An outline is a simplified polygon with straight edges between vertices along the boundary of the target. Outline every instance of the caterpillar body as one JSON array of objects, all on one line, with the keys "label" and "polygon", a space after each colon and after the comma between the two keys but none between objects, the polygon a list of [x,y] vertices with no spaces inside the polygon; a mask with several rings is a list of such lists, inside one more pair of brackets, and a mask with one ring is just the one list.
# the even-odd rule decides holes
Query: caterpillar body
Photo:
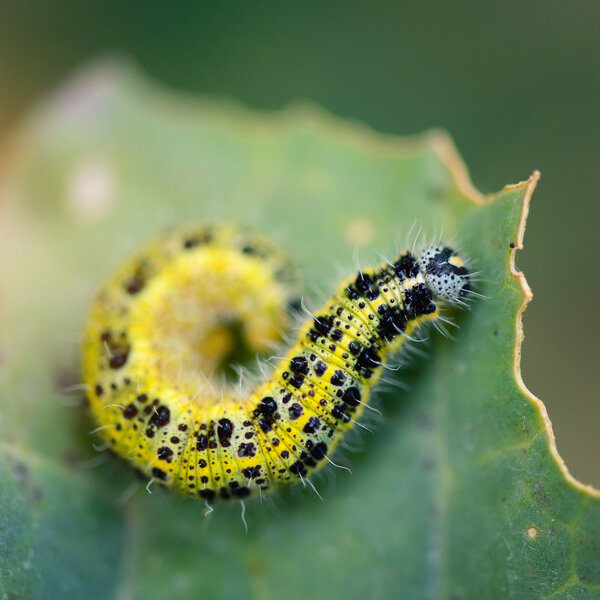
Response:
[{"label": "caterpillar body", "polygon": [[435,244],[414,257],[409,251],[398,256],[394,261],[361,271],[341,283],[329,301],[300,329],[297,341],[267,379],[245,395],[226,383],[216,386],[209,377],[225,363],[240,359],[242,349],[250,353],[265,352],[289,323],[290,307],[298,305],[298,281],[291,261],[274,243],[255,231],[227,224],[199,224],[175,230],[155,239],[122,266],[93,300],[83,338],[83,371],[91,408],[99,431],[113,451],[126,458],[150,478],[185,495],[207,500],[241,498],[269,492],[283,484],[302,481],[325,464],[346,432],[362,414],[389,355],[398,350],[417,327],[439,317],[442,304],[461,301],[471,290],[471,274],[464,260],[451,248]]}]

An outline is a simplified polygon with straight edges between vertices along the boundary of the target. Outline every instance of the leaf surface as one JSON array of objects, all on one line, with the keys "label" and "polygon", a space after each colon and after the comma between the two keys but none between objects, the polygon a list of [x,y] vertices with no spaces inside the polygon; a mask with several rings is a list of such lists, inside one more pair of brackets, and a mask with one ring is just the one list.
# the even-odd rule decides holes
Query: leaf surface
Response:
[{"label": "leaf surface", "polygon": [[[520,376],[521,315],[531,295],[514,263],[537,174],[486,199],[473,190],[448,138],[437,132],[406,140],[376,134],[357,124],[339,121],[312,107],[295,107],[273,115],[255,114],[232,103],[183,98],[158,88],[126,67],[102,64],[80,74],[32,114],[4,155],[0,233],[0,252],[5,259],[2,292],[0,396],[0,597],[33,599],[294,598],[417,598],[453,600],[472,598],[600,598],[600,500],[597,492],[572,480],[558,457],[544,406],[524,389]],[[87,303],[100,283],[131,250],[164,227],[207,218],[233,219],[256,226],[279,241],[294,256],[302,272],[308,304],[314,307],[337,286],[340,263],[349,274],[355,246],[364,265],[394,254],[415,222],[427,239],[442,232],[444,240],[456,240],[482,273],[478,291],[488,297],[454,318],[459,327],[450,341],[431,330],[425,357],[412,357],[404,369],[388,377],[409,384],[409,392],[382,385],[376,404],[384,415],[365,424],[376,432],[354,434],[335,460],[352,466],[353,475],[331,467],[314,482],[325,499],[322,503],[308,487],[284,490],[265,503],[247,502],[248,535],[244,532],[239,505],[218,505],[208,519],[203,504],[155,491],[150,496],[125,463],[94,450],[80,391],[64,392],[79,382],[79,340]]]}]

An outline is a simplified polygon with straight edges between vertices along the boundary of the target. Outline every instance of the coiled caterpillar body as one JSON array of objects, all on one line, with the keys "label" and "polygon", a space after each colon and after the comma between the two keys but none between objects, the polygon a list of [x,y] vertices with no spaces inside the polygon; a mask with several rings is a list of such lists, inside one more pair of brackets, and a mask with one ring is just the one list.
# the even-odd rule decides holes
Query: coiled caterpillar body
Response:
[{"label": "coiled caterpillar body", "polygon": [[101,434],[115,453],[131,460],[144,474],[183,494],[208,500],[238,498],[269,492],[281,484],[303,480],[325,464],[347,430],[351,429],[362,413],[389,355],[398,350],[418,326],[439,317],[440,302],[458,302],[470,292],[471,276],[466,264],[451,248],[435,245],[415,257],[407,251],[391,262],[363,271],[341,283],[334,295],[299,331],[298,340],[268,378],[244,397],[232,386],[215,387],[209,378],[222,364],[240,359],[242,352],[265,352],[289,322],[289,308],[298,304],[297,280],[290,260],[276,245],[254,231],[223,224],[187,226],[167,234],[150,243],[118,270],[93,301],[83,341],[83,373],[93,414]]}]

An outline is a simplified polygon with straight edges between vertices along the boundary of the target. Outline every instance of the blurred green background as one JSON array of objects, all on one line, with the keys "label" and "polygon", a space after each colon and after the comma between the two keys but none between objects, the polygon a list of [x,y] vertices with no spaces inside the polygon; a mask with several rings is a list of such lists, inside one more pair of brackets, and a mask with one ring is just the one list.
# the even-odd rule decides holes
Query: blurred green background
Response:
[{"label": "blurred green background", "polygon": [[194,93],[232,97],[259,109],[276,109],[298,100],[312,100],[340,116],[362,121],[378,130],[405,135],[440,126],[451,133],[479,189],[486,193],[526,178],[537,167],[543,177],[534,198],[524,248],[517,259],[536,295],[525,316],[524,378],[529,388],[545,401],[554,426],[559,451],[576,477],[600,487],[600,383],[596,371],[600,351],[600,261],[598,253],[600,134],[600,2],[481,2],[282,2],[208,3],[0,1],[0,138],[4,151],[26,110],[88,59],[109,53],[132,58],[150,75],[171,86]]}]

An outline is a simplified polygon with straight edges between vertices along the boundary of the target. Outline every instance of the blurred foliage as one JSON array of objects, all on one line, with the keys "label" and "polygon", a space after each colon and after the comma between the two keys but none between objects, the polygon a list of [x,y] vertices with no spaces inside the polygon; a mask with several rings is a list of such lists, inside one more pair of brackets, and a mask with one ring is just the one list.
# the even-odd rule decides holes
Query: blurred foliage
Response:
[{"label": "blurred foliage", "polygon": [[[565,478],[551,447],[542,407],[518,386],[514,362],[519,348],[517,321],[526,299],[518,280],[508,272],[522,236],[520,225],[533,183],[506,188],[492,201],[475,203],[448,140],[439,134],[406,141],[377,135],[306,108],[262,117],[231,104],[182,99],[157,90],[128,71],[103,66],[79,77],[28,118],[11,149],[12,168],[3,185],[3,218],[0,224],[0,253],[11,258],[5,266],[2,331],[2,371],[1,386],[0,593],[6,598],[50,599],[157,598],[472,598],[590,598],[599,595],[600,504],[598,497]],[[485,275],[479,291],[489,297],[456,317],[461,325],[454,341],[435,336],[427,357],[402,372],[412,391],[381,393],[385,418],[376,425],[376,436],[355,435],[364,451],[351,454],[354,476],[328,469],[317,483],[326,501],[299,487],[277,494],[266,507],[249,501],[246,514],[251,533],[245,535],[237,505],[221,506],[206,520],[202,504],[163,494],[132,493],[133,473],[113,458],[98,467],[81,406],[65,406],[64,388],[79,381],[77,344],[86,304],[101,280],[126,253],[159,228],[189,220],[233,217],[280,238],[301,265],[311,306],[316,305],[315,285],[326,294],[334,287],[332,264],[338,261],[349,267],[357,230],[362,235],[361,262],[378,260],[377,250],[390,255],[401,231],[417,220],[429,237],[444,227],[445,238],[455,236]]]}]

